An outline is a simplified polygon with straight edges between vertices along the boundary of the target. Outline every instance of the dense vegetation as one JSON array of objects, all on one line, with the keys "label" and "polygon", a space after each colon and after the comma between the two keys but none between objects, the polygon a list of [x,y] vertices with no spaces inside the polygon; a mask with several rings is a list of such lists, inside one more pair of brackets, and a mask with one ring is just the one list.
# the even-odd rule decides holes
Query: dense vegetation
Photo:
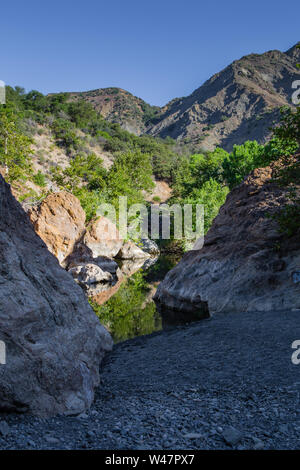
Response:
[{"label": "dense vegetation", "polygon": [[265,145],[261,145],[254,141],[247,141],[242,145],[235,145],[232,152],[228,153],[222,149],[218,148],[214,151],[201,154],[195,154],[188,158],[182,158],[175,175],[173,187],[174,193],[173,202],[189,203],[195,206],[203,203],[205,212],[204,227],[205,234],[210,227],[213,220],[217,214],[221,205],[225,202],[225,198],[229,191],[239,184],[253,169],[266,166],[280,157],[292,155],[297,149],[299,145],[294,135],[282,135],[282,127],[274,129],[274,138]]},{"label": "dense vegetation", "polygon": [[[275,218],[279,225],[280,231],[289,237],[297,234],[300,238],[300,196],[299,192],[300,180],[300,155],[293,155],[290,153],[286,153],[283,161],[284,165],[280,166],[277,170],[276,179],[278,183],[284,187],[288,187],[289,191],[288,195],[289,199],[289,203],[284,206],[275,216]],[[295,113],[288,109],[283,112],[282,123],[280,127],[276,128],[274,132],[277,138],[284,142],[289,141],[295,142],[298,150],[300,149],[300,108],[298,107]]]},{"label": "dense vegetation", "polygon": [[[280,209],[275,217],[282,232],[290,236],[300,231],[300,199],[294,187],[300,183],[300,161],[294,155],[300,144],[299,107],[296,112],[289,109],[283,110],[281,126],[275,128],[272,140],[265,145],[250,140],[241,145],[235,145],[231,153],[219,148],[211,152],[194,153],[177,145],[172,139],[157,139],[146,135],[138,137],[122,129],[119,124],[106,122],[89,104],[82,100],[74,102],[68,100],[67,94],[45,96],[35,90],[26,94],[22,88],[7,88],[7,105],[0,107],[0,165],[8,181],[17,187],[30,180],[40,187],[42,198],[47,194],[49,179],[59,187],[70,191],[79,198],[89,220],[93,218],[100,203],[109,201],[117,207],[119,196],[128,196],[128,205],[144,202],[144,193],[153,188],[152,176],[168,181],[174,191],[170,203],[190,204],[194,207],[203,203],[205,211],[204,228],[206,234],[230,190],[240,183],[254,168],[265,166],[281,157],[286,164],[278,167],[277,182],[289,188],[290,203]],[[144,274],[139,272],[124,282],[117,293],[102,306],[92,303],[95,312],[112,333],[116,341],[151,332],[162,327],[153,302],[146,303],[149,288]],[[33,169],[31,145],[37,132],[43,132],[44,128],[49,131],[56,145],[68,156],[69,165],[63,169],[59,164],[53,164],[50,175]],[[113,162],[109,169],[105,168],[102,159],[90,149],[97,146],[111,154]],[[162,265],[158,262],[152,271],[155,279],[155,269],[162,273]]]},{"label": "dense vegetation", "polygon": [[[0,109],[0,164],[4,169],[10,182],[22,181],[30,179],[42,188],[46,187],[47,176],[40,171],[33,173],[30,156],[32,140],[37,129],[42,132],[43,127],[49,129],[57,146],[62,148],[69,159],[69,166],[63,169],[58,165],[54,165],[51,171],[51,178],[59,187],[69,190],[79,198],[89,220],[93,217],[100,202],[109,202],[117,205],[119,196],[127,195],[129,205],[144,201],[144,191],[150,191],[153,186],[152,175],[157,178],[166,180],[171,184],[173,191],[172,203],[205,204],[205,232],[208,230],[220,207],[224,202],[228,191],[240,183],[247,174],[256,167],[266,166],[272,161],[284,156],[292,155],[299,148],[299,111],[284,110],[281,125],[275,129],[273,139],[264,146],[254,141],[248,141],[241,145],[235,145],[231,154],[219,148],[212,152],[190,154],[190,149],[185,150],[177,145],[172,139],[158,139],[145,135],[138,137],[122,129],[119,124],[107,122],[90,104],[83,100],[70,101],[67,93],[45,96],[37,91],[26,92],[20,87],[12,88],[7,86],[7,104]],[[102,159],[90,150],[95,144],[113,156],[113,163],[109,170],[104,168]],[[295,163],[292,175],[298,174],[299,169]],[[298,208],[298,202],[291,193],[294,207]],[[284,223],[281,215],[280,223],[283,229]],[[290,206],[286,217],[290,218]],[[284,175],[280,176],[284,183]]]},{"label": "dense vegetation", "polygon": [[[68,101],[68,94],[63,93],[46,97],[37,91],[32,91],[26,94],[22,88],[7,87],[7,105],[1,107],[1,116],[0,139],[3,151],[0,150],[0,164],[9,167],[9,182],[21,177],[30,178],[41,187],[45,187],[45,175],[40,173],[34,174],[30,165],[30,143],[36,131],[43,133],[43,128],[49,129],[56,145],[61,148],[69,156],[70,168],[64,169],[55,164],[52,169],[52,179],[61,187],[72,191],[80,200],[89,218],[93,217],[100,202],[117,202],[119,195],[127,195],[129,204],[143,202],[143,191],[150,191],[153,186],[152,175],[158,178],[172,181],[175,172],[180,160],[180,156],[172,139],[156,139],[150,136],[138,137],[122,129],[119,124],[106,122],[93,108],[91,104],[84,101]],[[95,146],[112,155],[114,163],[108,172],[105,168],[101,158],[90,150]],[[4,151],[6,131],[10,136],[8,146],[13,139],[16,144],[14,154]]]},{"label": "dense vegetation", "polygon": [[31,153],[30,146],[32,142],[30,138],[24,135],[21,131],[18,125],[18,116],[10,109],[5,109],[0,107],[0,163],[4,168],[7,179],[11,182],[19,180],[25,180],[32,172],[30,157]]}]

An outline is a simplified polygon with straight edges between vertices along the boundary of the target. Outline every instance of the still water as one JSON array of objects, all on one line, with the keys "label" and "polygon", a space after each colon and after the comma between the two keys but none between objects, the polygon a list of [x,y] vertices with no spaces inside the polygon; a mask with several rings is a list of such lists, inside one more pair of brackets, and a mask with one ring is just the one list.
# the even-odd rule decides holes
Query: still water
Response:
[{"label": "still water", "polygon": [[176,265],[180,257],[161,255],[150,267],[137,270],[132,276],[125,276],[113,286],[104,291],[97,298],[93,299],[92,305],[101,322],[111,333],[115,342],[123,341],[127,339],[161,330],[166,323],[162,318],[156,307],[153,297],[159,283],[170,269]]}]

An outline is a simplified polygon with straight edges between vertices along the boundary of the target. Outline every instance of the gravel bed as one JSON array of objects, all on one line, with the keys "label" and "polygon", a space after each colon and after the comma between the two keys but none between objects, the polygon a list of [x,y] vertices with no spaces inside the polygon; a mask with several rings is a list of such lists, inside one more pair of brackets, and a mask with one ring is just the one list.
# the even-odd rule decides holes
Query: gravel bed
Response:
[{"label": "gravel bed", "polygon": [[97,391],[94,404],[88,412],[76,417],[59,417],[44,419],[23,415],[0,413],[0,449],[221,449],[296,449],[300,447],[300,365],[294,365],[291,360],[293,340],[300,339],[300,312],[252,312],[216,316],[210,319],[120,343],[106,357],[102,367],[101,384]]}]

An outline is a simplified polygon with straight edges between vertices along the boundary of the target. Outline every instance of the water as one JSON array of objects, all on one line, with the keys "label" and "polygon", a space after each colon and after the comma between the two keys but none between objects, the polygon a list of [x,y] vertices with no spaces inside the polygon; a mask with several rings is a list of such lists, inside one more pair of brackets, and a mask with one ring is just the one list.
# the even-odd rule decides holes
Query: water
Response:
[{"label": "water", "polygon": [[140,268],[135,273],[130,276],[124,276],[115,285],[108,288],[99,295],[93,299],[93,307],[101,322],[110,332],[115,342],[123,341],[127,339],[161,330],[166,325],[156,307],[153,297],[159,283],[164,277],[168,271],[174,267],[179,260],[178,256],[167,255],[161,255],[153,265],[146,269]]}]

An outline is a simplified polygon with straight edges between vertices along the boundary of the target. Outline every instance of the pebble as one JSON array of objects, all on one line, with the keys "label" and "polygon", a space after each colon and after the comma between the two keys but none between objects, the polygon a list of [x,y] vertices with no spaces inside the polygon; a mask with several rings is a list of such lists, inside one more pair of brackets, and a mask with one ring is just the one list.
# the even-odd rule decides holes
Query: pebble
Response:
[{"label": "pebble", "polygon": [[234,446],[239,443],[243,436],[241,432],[235,428],[231,426],[224,428],[222,435],[226,443],[232,446]]},{"label": "pebble", "polygon": [[45,436],[45,440],[50,444],[58,444],[60,442],[59,439],[56,438],[51,436]]},{"label": "pebble", "polygon": [[8,424],[7,425],[6,421],[1,420],[3,421],[0,421],[0,435],[4,436],[3,437],[7,436],[10,432],[10,428]]},{"label": "pebble", "polygon": [[[185,449],[226,449],[230,448],[255,450],[272,449],[299,449],[300,413],[295,378],[295,369],[290,360],[290,337],[300,337],[300,325],[298,318],[273,312],[258,313],[245,312],[240,315],[217,315],[208,324],[199,322],[184,328],[184,337],[180,328],[114,345],[114,352],[107,354],[101,371],[102,383],[96,391],[92,410],[84,413],[77,419],[73,416],[38,419],[32,416],[9,413],[0,413],[0,449],[22,449],[31,447],[37,449],[129,449]],[[165,363],[166,353],[170,361]]]},{"label": "pebble", "polygon": [[263,450],[265,446],[264,447],[264,442],[258,438],[254,437],[252,437],[252,438],[254,442],[254,446],[252,447],[256,450]]},{"label": "pebble", "polygon": [[202,434],[198,433],[187,433],[189,434],[185,434],[184,437],[188,439],[195,439],[202,438],[203,436]]}]

